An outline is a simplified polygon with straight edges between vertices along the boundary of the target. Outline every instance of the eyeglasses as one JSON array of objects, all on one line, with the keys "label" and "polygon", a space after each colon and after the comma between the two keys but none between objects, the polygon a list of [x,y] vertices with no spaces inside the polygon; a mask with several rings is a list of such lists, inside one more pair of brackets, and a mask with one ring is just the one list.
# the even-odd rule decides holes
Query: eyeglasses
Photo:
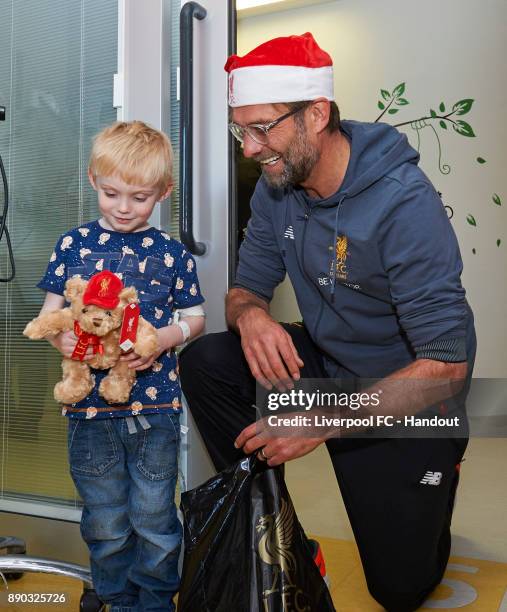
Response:
[{"label": "eyeglasses", "polygon": [[240,143],[244,142],[245,133],[258,144],[265,145],[268,143],[269,135],[269,131],[286,119],[305,109],[306,106],[291,111],[285,114],[273,121],[266,124],[250,124],[246,126],[242,126],[234,122],[230,122],[228,126],[231,133]]}]

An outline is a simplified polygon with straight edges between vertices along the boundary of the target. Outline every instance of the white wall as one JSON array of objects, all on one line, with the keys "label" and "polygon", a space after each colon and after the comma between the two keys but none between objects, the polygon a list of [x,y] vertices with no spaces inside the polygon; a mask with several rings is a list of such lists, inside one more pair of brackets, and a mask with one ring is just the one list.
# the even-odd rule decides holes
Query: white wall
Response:
[{"label": "white wall", "polygon": [[[475,314],[478,339],[478,355],[474,375],[478,377],[507,377],[507,319],[504,312],[507,301],[507,154],[507,74],[503,63],[507,54],[507,5],[504,0],[428,0],[422,4],[419,0],[340,0],[322,4],[241,19],[238,25],[238,53],[245,53],[260,43],[273,37],[311,31],[321,46],[333,56],[335,71],[335,95],[343,117],[373,122],[381,112],[377,106],[382,88],[391,91],[403,81],[406,85],[403,96],[410,104],[396,107],[400,112],[381,118],[392,125],[426,116],[432,108],[440,115],[439,106],[443,101],[448,113],[456,101],[472,98],[474,102],[470,112],[457,118],[471,124],[476,137],[466,137],[440,128],[437,121],[427,122],[434,126],[441,143],[441,166],[451,166],[447,175],[440,172],[437,140],[431,126],[420,130],[421,165],[443,197],[443,201],[454,209],[453,225],[460,243],[464,264],[463,282]],[[298,314],[290,286],[286,283],[279,289],[272,310],[280,319],[289,320]],[[407,126],[399,128],[406,133],[412,145],[417,147],[417,131]],[[493,203],[492,194],[499,194],[501,205]],[[475,228],[466,221],[471,214],[476,220]],[[479,165],[477,157],[483,157],[487,162]]]}]

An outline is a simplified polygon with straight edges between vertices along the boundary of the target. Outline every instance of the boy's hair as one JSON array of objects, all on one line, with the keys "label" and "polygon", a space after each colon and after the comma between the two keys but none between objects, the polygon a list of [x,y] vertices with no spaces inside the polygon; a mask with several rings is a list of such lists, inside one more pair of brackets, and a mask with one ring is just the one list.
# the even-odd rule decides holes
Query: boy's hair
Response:
[{"label": "boy's hair", "polygon": [[141,121],[117,122],[105,128],[94,137],[89,164],[89,171],[94,178],[101,176],[105,177],[117,175],[128,184],[156,187],[162,194],[172,183],[173,151],[168,137],[163,133],[150,127]]}]

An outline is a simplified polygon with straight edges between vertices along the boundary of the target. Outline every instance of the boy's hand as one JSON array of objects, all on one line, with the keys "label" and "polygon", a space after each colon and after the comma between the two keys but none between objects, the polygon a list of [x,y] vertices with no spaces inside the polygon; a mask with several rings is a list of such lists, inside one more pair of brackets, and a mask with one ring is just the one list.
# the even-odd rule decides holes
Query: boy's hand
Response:
[{"label": "boy's hand", "polygon": [[[53,347],[55,347],[65,358],[71,358],[77,343],[78,339],[72,330],[60,333],[55,336],[46,338]],[[93,349],[89,346],[83,361],[87,361],[93,358]]]},{"label": "boy's hand", "polygon": [[159,347],[161,347],[158,352],[148,357],[142,357],[133,351],[120,357],[120,361],[129,361],[128,367],[136,370],[137,371],[148,369],[159,356],[164,352],[180,344],[183,336],[180,328],[175,325],[168,326],[156,329]]},{"label": "boy's hand", "polygon": [[148,357],[142,357],[133,351],[121,356],[119,360],[129,362],[128,367],[137,371],[148,369],[154,362],[157,358],[163,351],[163,350],[159,352]]}]

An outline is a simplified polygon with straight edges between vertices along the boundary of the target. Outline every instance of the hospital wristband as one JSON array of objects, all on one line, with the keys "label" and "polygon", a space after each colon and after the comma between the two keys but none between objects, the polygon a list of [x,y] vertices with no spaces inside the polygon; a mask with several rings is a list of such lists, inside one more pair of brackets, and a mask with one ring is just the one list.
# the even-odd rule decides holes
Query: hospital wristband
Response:
[{"label": "hospital wristband", "polygon": [[176,324],[181,330],[183,334],[183,339],[181,344],[183,344],[187,341],[190,336],[190,328],[187,322],[183,320],[179,320]]}]

